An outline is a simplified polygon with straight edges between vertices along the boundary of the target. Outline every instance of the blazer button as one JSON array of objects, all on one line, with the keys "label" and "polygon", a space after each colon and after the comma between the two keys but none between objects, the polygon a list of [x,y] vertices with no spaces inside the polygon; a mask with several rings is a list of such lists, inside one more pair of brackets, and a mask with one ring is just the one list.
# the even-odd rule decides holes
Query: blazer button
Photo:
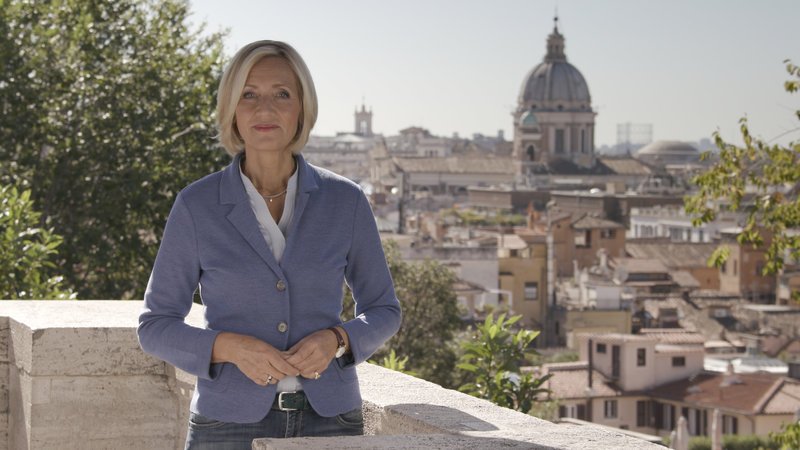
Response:
[{"label": "blazer button", "polygon": [[281,322],[278,326],[278,331],[282,333],[284,333],[287,331],[288,327],[288,326],[285,322]]},{"label": "blazer button", "polygon": [[286,287],[286,283],[282,280],[279,280],[276,285],[277,290],[283,292],[281,291],[285,291]]}]

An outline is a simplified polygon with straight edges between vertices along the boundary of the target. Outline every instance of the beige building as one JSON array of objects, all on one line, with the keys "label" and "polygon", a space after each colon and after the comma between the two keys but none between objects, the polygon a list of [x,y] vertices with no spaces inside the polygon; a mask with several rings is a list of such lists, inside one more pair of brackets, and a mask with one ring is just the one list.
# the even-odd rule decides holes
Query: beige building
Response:
[{"label": "beige building", "polygon": [[612,257],[620,257],[625,255],[625,234],[624,225],[587,214],[575,216],[565,213],[553,212],[549,222],[553,239],[554,261],[557,277],[574,276],[576,262],[578,269],[600,264],[599,250],[604,249],[606,255]]},{"label": "beige building", "polygon": [[568,348],[575,349],[577,348],[578,341],[575,337],[583,334],[599,334],[603,333],[616,334],[624,334],[631,333],[632,321],[632,314],[630,310],[622,309],[608,309],[604,310],[596,309],[567,309],[563,315],[563,321],[559,320],[557,328],[561,331],[566,339],[565,343]]},{"label": "beige building", "polygon": [[771,374],[713,374],[703,372],[703,337],[695,333],[654,331],[643,335],[598,334],[581,336],[581,362],[544,365],[544,371],[554,376],[547,382],[553,397],[559,399],[561,416],[581,419],[636,432],[666,436],[674,429],[680,416],[686,417],[691,436],[710,435],[714,409],[720,410],[723,434],[757,434],[763,436],[780,429],[781,425],[793,420],[794,413],[800,406],[800,383],[797,379]]},{"label": "beige building", "polygon": [[[511,306],[513,313],[523,315],[523,323],[526,327],[544,331],[547,314],[547,249],[544,235],[529,235],[524,239],[517,234],[505,234],[498,238],[498,254],[499,282],[500,290],[508,293],[513,300]],[[544,339],[537,339],[534,343],[538,346],[544,345]]]},{"label": "beige building", "polygon": [[581,215],[571,222],[574,246],[574,257],[579,267],[587,267],[598,264],[604,265],[597,254],[603,249],[606,255],[612,258],[625,256],[625,229],[622,224],[590,215]]}]

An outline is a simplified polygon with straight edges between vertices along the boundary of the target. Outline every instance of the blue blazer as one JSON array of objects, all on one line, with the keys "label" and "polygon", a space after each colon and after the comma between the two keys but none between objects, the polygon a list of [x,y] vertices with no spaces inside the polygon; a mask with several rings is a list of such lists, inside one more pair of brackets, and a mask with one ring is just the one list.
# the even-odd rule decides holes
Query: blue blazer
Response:
[{"label": "blue blazer", "polygon": [[[275,385],[261,386],[251,381],[233,363],[211,364],[212,347],[218,332],[227,331],[254,336],[284,351],[312,332],[341,324],[349,335],[353,358],[347,362],[335,358],[319,380],[299,378],[312,406],[322,416],[332,416],[360,407],[361,401],[355,365],[366,360],[400,328],[401,312],[369,202],[358,185],[331,172],[308,164],[301,155],[297,155],[298,187],[293,220],[288,229],[286,248],[279,265],[260,232],[239,173],[240,155],[227,168],[196,181],[178,194],[169,216],[144,298],[144,309],[139,319],[138,336],[142,350],[198,377],[190,410],[210,418],[229,422],[250,423],[262,420],[269,411],[277,391]],[[206,327],[202,329],[184,323],[198,284],[205,309]],[[356,302],[355,318],[342,324],[341,317],[344,280],[351,288]]]}]

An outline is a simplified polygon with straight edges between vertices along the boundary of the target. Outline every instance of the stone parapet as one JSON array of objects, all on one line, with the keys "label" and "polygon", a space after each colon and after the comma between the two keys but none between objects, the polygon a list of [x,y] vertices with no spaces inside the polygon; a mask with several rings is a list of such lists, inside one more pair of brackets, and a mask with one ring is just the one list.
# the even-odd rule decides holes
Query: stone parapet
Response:
[{"label": "stone parapet", "polygon": [[510,409],[499,407],[489,402],[413,377],[370,364],[361,364],[358,371],[364,405],[365,431],[371,437],[363,440],[351,437],[333,438],[324,442],[319,438],[263,439],[254,441],[253,449],[266,450],[286,450],[300,448],[385,448],[411,449],[450,448],[486,449],[493,448],[564,449],[595,449],[600,448],[629,449],[664,448],[659,446],[612,431],[593,426],[579,427],[551,423]]},{"label": "stone parapet", "polygon": [[[136,331],[141,305],[139,301],[0,301],[0,450],[125,448],[130,449],[182,449],[188,421],[188,408],[195,381],[194,377],[143,353],[138,346]],[[468,396],[413,377],[368,364],[358,366],[365,414],[366,437],[334,438],[306,438],[255,441],[254,448],[357,448],[495,448],[499,447],[563,449],[613,448],[617,449],[658,448],[652,444],[599,428],[557,425]],[[186,321],[195,326],[203,325],[202,307],[196,304]]]},{"label": "stone parapet", "polygon": [[[194,383],[193,378],[142,352],[138,344],[136,329],[142,306],[140,301],[0,301],[0,320],[0,402],[6,402],[0,404],[0,449],[94,448],[181,449],[185,437],[189,400]],[[201,308],[195,308],[186,320],[196,325],[203,324]]]}]

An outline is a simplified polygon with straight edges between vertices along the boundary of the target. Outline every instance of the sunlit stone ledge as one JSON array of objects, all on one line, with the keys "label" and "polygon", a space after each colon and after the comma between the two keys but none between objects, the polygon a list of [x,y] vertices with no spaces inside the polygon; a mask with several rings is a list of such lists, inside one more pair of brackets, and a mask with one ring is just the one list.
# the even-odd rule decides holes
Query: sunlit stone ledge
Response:
[{"label": "sunlit stone ledge", "polygon": [[[85,449],[116,448],[139,449],[183,449],[194,377],[143,353],[139,348],[135,331],[142,302],[135,301],[0,301],[0,449]],[[364,403],[367,437],[271,439],[256,440],[253,449],[329,448],[499,448],[586,449],[605,448],[624,449],[661,447],[617,433],[593,427],[558,425],[507,409],[425,381],[369,364],[362,364],[358,369]],[[202,307],[195,306],[187,319],[190,324],[203,326]]]}]

